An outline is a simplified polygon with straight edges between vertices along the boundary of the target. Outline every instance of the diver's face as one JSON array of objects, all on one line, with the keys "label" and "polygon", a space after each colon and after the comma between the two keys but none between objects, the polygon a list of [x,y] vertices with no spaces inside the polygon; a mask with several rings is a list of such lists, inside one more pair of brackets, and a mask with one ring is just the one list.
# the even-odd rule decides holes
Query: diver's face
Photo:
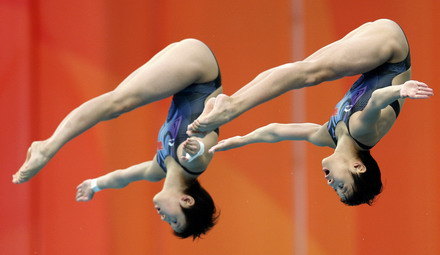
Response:
[{"label": "diver's face", "polygon": [[159,192],[153,199],[154,206],[161,219],[166,222],[171,226],[173,230],[179,233],[185,229],[186,225],[186,218],[182,210],[182,207],[189,208],[187,200],[189,196],[185,195],[179,195],[167,194],[163,192]]},{"label": "diver's face", "polygon": [[345,200],[348,197],[353,193],[353,187],[354,181],[352,175],[354,173],[356,173],[356,171],[351,163],[349,163],[350,161],[336,154],[334,154],[322,160],[322,164],[323,170],[327,184],[333,188],[341,199]]}]

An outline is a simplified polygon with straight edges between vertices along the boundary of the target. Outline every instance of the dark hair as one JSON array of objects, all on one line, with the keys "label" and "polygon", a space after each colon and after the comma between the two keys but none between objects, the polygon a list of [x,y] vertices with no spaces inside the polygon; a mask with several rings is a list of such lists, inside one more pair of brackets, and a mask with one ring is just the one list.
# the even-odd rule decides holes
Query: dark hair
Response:
[{"label": "dark hair", "polygon": [[178,232],[174,231],[174,235],[175,235],[181,238],[186,238],[192,236],[194,240],[209,231],[217,222],[218,216],[216,208],[214,202],[212,198],[209,194],[200,184],[196,179],[184,192],[186,194],[194,198],[195,204],[189,208],[182,208],[183,213],[186,218],[186,227],[182,232]]},{"label": "dark hair", "polygon": [[353,181],[354,179],[353,190],[353,194],[345,199],[340,201],[346,204],[352,206],[363,204],[367,204],[371,206],[373,204],[376,197],[378,195],[382,192],[382,187],[381,174],[380,169],[377,163],[371,155],[369,151],[359,151],[358,156],[366,168],[365,172],[360,174],[352,173]]}]

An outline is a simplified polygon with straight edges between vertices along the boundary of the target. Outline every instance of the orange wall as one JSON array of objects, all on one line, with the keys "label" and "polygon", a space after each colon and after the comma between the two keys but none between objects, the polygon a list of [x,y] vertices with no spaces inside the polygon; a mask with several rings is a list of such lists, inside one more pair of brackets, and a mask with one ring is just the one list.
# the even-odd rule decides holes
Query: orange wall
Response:
[{"label": "orange wall", "polygon": [[[149,159],[154,155],[156,134],[166,115],[169,100],[158,102],[96,127],[66,145],[38,176],[30,182],[19,186],[10,184],[11,176],[24,160],[26,149],[31,141],[47,138],[66,114],[84,101],[114,88],[123,78],[169,43],[192,36],[206,42],[216,54],[222,70],[225,92],[230,95],[264,69],[292,61],[294,42],[305,42],[305,52],[310,53],[322,46],[339,38],[361,23],[384,17],[396,20],[405,29],[411,45],[414,78],[425,81],[435,88],[440,79],[435,76],[440,38],[435,32],[440,22],[434,16],[440,9],[436,0],[411,1],[407,0],[382,2],[375,0],[365,2],[336,0],[303,1],[304,37],[291,36],[299,17],[293,15],[299,1],[273,1],[174,1],[136,0],[121,2],[99,0],[66,2],[49,0],[5,0],[0,2],[0,34],[3,38],[0,50],[0,112],[2,116],[0,155],[0,254],[165,254],[299,254],[294,240],[305,240],[308,254],[440,254],[440,197],[438,151],[438,118],[432,118],[440,103],[436,96],[428,101],[408,102],[393,130],[373,151],[383,170],[385,191],[375,206],[351,208],[342,205],[324,183],[320,169],[321,158],[329,154],[331,150],[306,146],[306,159],[294,158],[291,142],[263,145],[254,145],[228,152],[218,153],[209,169],[201,178],[221,209],[221,217],[217,226],[201,241],[177,240],[155,214],[151,200],[160,189],[161,183],[136,183],[122,190],[101,192],[89,203],[74,202],[75,187],[84,180]],[[296,106],[289,93],[248,112],[223,128],[220,135],[224,138],[248,132],[267,123],[292,121],[292,110]],[[324,123],[352,78],[306,90],[304,111],[307,121]],[[308,203],[305,208],[295,208],[293,172],[294,161],[304,160],[307,171],[307,191],[302,194]],[[295,209],[307,212],[306,230],[302,239],[295,235]]]}]

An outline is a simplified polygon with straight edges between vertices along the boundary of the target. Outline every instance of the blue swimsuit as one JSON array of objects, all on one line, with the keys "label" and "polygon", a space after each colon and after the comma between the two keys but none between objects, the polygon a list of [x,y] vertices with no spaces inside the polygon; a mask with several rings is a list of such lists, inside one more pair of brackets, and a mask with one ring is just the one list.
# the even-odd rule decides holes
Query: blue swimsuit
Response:
[{"label": "blue swimsuit", "polygon": [[[165,160],[167,156],[172,156],[178,163],[179,161],[176,151],[179,145],[185,141],[188,137],[186,133],[188,125],[192,123],[202,112],[204,108],[204,104],[207,97],[212,94],[215,90],[221,86],[221,78],[220,73],[214,81],[203,83],[196,83],[191,85],[174,95],[172,101],[166,121],[161,128],[158,136],[157,151],[157,161],[164,171],[167,171]],[[183,169],[187,172],[198,176],[201,173],[194,173],[185,168]],[[218,133],[218,129],[214,131]]]},{"label": "blue swimsuit", "polygon": [[[336,129],[337,124],[341,121],[345,122],[346,125],[349,132],[349,120],[352,114],[358,111],[362,111],[367,104],[374,90],[390,86],[393,79],[398,75],[406,71],[411,67],[409,51],[406,59],[397,63],[385,63],[378,67],[368,72],[361,75],[361,76],[352,86],[341,101],[336,105],[335,113],[330,119],[328,123],[328,131],[336,145],[337,144]],[[400,106],[398,100],[397,100],[389,105],[394,109],[397,118],[400,111]],[[364,145],[353,138],[360,147],[367,150],[372,148],[373,146]]]}]

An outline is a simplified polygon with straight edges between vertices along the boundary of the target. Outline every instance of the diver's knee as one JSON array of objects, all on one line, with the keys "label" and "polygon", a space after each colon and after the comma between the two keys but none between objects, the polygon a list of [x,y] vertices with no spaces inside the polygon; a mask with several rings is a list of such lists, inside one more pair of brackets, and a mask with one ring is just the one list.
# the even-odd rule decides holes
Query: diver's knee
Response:
[{"label": "diver's knee", "polygon": [[304,80],[305,86],[311,86],[319,84],[326,81],[333,80],[335,76],[335,74],[331,67],[327,64],[321,61],[299,61],[294,63],[298,72],[302,74]]},{"label": "diver's knee", "polygon": [[123,114],[132,110],[138,107],[139,103],[139,99],[135,96],[130,96],[124,95],[124,94],[117,91],[113,91],[107,94],[109,98],[108,103],[108,111],[107,118],[110,119],[116,118]]}]

